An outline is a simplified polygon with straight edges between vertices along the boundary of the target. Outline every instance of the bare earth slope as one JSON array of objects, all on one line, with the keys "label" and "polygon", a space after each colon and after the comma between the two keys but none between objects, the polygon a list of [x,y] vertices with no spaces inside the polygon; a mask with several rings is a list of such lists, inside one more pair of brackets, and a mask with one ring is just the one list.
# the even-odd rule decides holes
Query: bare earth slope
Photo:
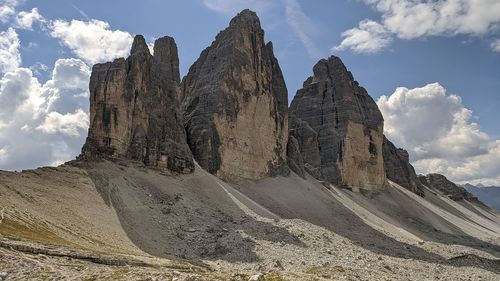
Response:
[{"label": "bare earth slope", "polygon": [[499,218],[487,209],[464,201],[456,202],[428,189],[424,198],[394,184],[377,193],[358,194],[322,183],[308,176],[304,179],[293,174],[288,177],[277,177],[237,184],[228,184],[197,167],[191,175],[167,176],[132,161],[117,161],[74,162],[69,166],[37,169],[20,173],[0,172],[0,279],[16,280],[51,278],[83,278],[142,280],[148,278],[190,280],[249,280],[253,274],[262,274],[262,280],[436,280],[497,280],[500,272]]}]

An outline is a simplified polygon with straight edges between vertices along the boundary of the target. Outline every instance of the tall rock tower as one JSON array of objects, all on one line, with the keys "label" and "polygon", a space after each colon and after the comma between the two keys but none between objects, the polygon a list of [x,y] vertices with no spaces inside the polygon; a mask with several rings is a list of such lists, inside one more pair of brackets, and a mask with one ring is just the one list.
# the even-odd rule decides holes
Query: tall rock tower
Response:
[{"label": "tall rock tower", "polygon": [[82,157],[94,157],[102,155],[111,155],[141,161],[148,166],[170,171],[182,173],[188,173],[195,169],[191,153],[186,142],[186,136],[180,112],[180,105],[177,98],[180,94],[179,62],[176,45],[172,37],[164,37],[157,40],[154,45],[154,56],[150,54],[149,49],[143,37],[139,35],[134,38],[130,56],[126,59],[118,59],[112,62],[94,65],[90,81],[90,126],[88,136],[82,151]]},{"label": "tall rock tower", "polygon": [[[314,75],[306,80],[303,84],[303,88],[298,91],[291,104],[289,113],[290,137],[290,144],[298,148],[301,154],[295,153],[289,155],[291,163],[302,163],[304,169],[318,179],[342,186],[349,187],[356,191],[361,190],[377,190],[383,187],[386,181],[382,151],[383,139],[383,118],[375,102],[357,82],[338,57],[333,56],[328,59],[322,59],[313,68]],[[298,169],[299,175],[303,171]]]},{"label": "tall rock tower", "polygon": [[278,173],[285,169],[286,147],[288,138],[287,89],[277,60],[274,56],[272,44],[264,42],[264,34],[257,15],[249,10],[244,10],[231,20],[229,27],[219,33],[211,45],[202,52],[198,60],[190,67],[189,72],[182,82],[183,91],[181,97],[189,146],[197,162],[206,170],[225,180],[236,181],[243,179],[258,179]]}]

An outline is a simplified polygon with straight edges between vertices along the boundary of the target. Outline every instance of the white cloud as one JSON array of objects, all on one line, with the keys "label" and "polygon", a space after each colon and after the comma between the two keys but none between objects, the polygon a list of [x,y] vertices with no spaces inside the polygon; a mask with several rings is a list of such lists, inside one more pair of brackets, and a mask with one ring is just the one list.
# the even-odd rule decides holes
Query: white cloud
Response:
[{"label": "white cloud", "polygon": [[126,57],[129,53],[134,38],[127,32],[116,30],[111,30],[107,22],[97,20],[85,21],[73,20],[69,22],[62,20],[57,20],[50,23],[51,36],[60,40],[64,45],[68,47],[79,57],[91,64],[108,61],[112,60],[119,57]]},{"label": "white cloud", "polygon": [[19,1],[15,0],[0,0],[0,22],[1,22],[5,23],[9,21],[10,17],[14,15],[15,13],[15,8],[18,4]]},{"label": "white cloud", "polygon": [[52,112],[48,113],[45,119],[42,124],[37,127],[36,129],[48,134],[52,134],[61,133],[65,135],[79,137],[81,129],[88,129],[89,125],[89,118],[88,114],[81,109],[77,109],[74,113],[70,113],[62,114],[58,112]]},{"label": "white cloud", "polygon": [[40,62],[38,62],[33,65],[29,67],[35,75],[39,75],[42,73],[40,72],[45,72],[49,70],[49,67],[46,65]]},{"label": "white cloud", "polygon": [[0,22],[7,22],[10,17],[15,14],[15,10],[13,7],[7,6],[0,6]]},{"label": "white cloud", "polygon": [[496,52],[500,52],[500,39],[495,39],[492,43],[491,41],[490,47]]},{"label": "white cloud", "polygon": [[8,157],[7,152],[7,148],[0,148],[0,163],[2,163],[2,161]]},{"label": "white cloud", "polygon": [[51,79],[42,85],[28,68],[18,68],[5,74],[0,81],[0,151],[0,169],[23,169],[60,163],[71,159],[78,155],[86,136],[89,121],[88,112],[88,92],[87,87],[90,76],[90,70],[84,62],[78,59],[58,59],[55,64]]},{"label": "white cloud", "polygon": [[344,38],[340,45],[334,47],[332,50],[341,50],[352,49],[356,53],[375,53],[388,46],[391,41],[390,33],[380,24],[374,21],[370,20],[364,20],[359,23],[359,27],[357,27],[344,31],[341,36]]},{"label": "white cloud", "polygon": [[500,1],[496,0],[444,0],[438,1],[416,0],[363,0],[381,14],[381,24],[387,31],[401,39],[408,40],[428,36],[445,36],[461,34],[476,36],[486,35],[494,32],[500,26]]},{"label": "white cloud", "polygon": [[302,10],[297,0],[284,0],[285,6],[286,18],[288,23],[296,35],[302,43],[306,49],[310,57],[317,59],[321,56],[312,39],[311,35],[315,33],[316,28],[311,20]]},{"label": "white cloud", "polygon": [[45,22],[44,18],[40,15],[37,8],[33,8],[31,11],[27,12],[28,11],[23,11],[17,14],[16,19],[16,26],[22,29],[26,29],[31,30],[34,23],[39,22]]},{"label": "white cloud", "polygon": [[457,182],[471,181],[491,183],[496,180],[496,184],[500,183],[500,141],[491,139],[485,132],[481,131],[479,125],[471,121],[472,112],[463,105],[460,96],[447,94],[446,89],[438,83],[433,83],[420,88],[409,89],[403,87],[397,88],[391,96],[381,96],[377,102],[385,120],[385,134],[398,146],[409,150],[411,160],[417,170],[422,173],[436,172],[444,174]]},{"label": "white cloud", "polygon": [[21,62],[21,58],[19,50],[20,45],[20,41],[16,32],[13,28],[10,28],[6,31],[0,32],[0,74],[15,69],[19,66]]}]

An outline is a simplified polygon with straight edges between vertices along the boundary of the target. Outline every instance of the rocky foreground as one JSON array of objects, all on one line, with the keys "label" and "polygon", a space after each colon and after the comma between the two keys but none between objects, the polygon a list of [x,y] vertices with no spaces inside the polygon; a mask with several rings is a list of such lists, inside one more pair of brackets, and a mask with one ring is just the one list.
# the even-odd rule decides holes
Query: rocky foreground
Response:
[{"label": "rocky foreground", "polygon": [[173,38],[165,37],[156,40],[152,54],[141,35],[135,37],[130,56],[93,67],[90,84],[90,125],[88,137],[79,157],[61,166],[18,172],[0,172],[0,280],[498,280],[500,276],[500,217],[465,190],[437,174],[417,176],[404,149],[395,147],[383,134],[383,118],[376,104],[339,58],[334,56],[319,61],[288,107],[288,92],[271,42],[266,42],[257,14],[245,9],[238,14],[203,52],[184,78],[180,80],[177,47]]},{"label": "rocky foreground", "polygon": [[[318,280],[498,280],[500,272],[499,218],[487,210],[464,200],[454,201],[434,190],[425,188],[425,199],[395,184],[383,192],[366,197],[348,190],[325,185],[311,178],[303,179],[297,176],[272,178],[257,182],[250,181],[239,184],[226,183],[197,167],[194,174],[172,177],[146,168],[137,162],[122,161],[80,162],[57,168],[43,168],[20,173],[0,172],[0,203],[2,207],[2,221],[0,225],[0,276],[6,280]],[[398,201],[388,206],[380,203]],[[282,197],[274,196],[273,192],[282,193]]]}]

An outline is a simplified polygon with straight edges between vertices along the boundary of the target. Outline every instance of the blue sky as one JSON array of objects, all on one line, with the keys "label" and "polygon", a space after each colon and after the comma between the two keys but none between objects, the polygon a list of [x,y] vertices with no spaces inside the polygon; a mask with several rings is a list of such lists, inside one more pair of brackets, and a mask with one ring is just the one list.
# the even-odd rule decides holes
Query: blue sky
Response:
[{"label": "blue sky", "polygon": [[[29,89],[10,115],[19,121],[0,120],[0,163],[0,169],[18,169],[60,163],[70,159],[77,154],[86,134],[88,103],[83,85],[88,82],[89,67],[96,62],[102,62],[127,53],[131,36],[142,33],[148,42],[165,35],[173,36],[178,44],[182,75],[239,10],[248,8],[257,11],[268,40],[272,41],[287,83],[290,102],[301,84],[311,73],[312,66],[320,59],[332,55],[340,56],[355,77],[378,103],[386,119],[387,135],[398,145],[407,148],[419,172],[439,171],[455,180],[500,184],[500,152],[500,129],[498,125],[500,102],[500,0],[467,0],[437,1],[375,0],[316,1],[288,0],[267,1],[263,0],[207,0],[173,1],[145,0],[139,4],[135,1],[33,1],[0,0],[0,33],[12,40],[4,44],[0,41],[0,60],[7,58],[4,69],[0,68],[0,77],[4,76],[0,96],[0,111],[3,97],[22,96],[21,90],[7,86],[21,79],[27,68],[38,84]],[[35,140],[45,154],[34,158],[31,153],[16,154],[16,136]],[[15,32],[19,42],[17,63],[13,46]],[[58,81],[78,81],[59,87]],[[26,115],[28,104],[36,114]],[[11,47],[2,58],[1,48]],[[110,47],[106,53],[100,45]],[[9,71],[18,75],[5,76]]]}]

